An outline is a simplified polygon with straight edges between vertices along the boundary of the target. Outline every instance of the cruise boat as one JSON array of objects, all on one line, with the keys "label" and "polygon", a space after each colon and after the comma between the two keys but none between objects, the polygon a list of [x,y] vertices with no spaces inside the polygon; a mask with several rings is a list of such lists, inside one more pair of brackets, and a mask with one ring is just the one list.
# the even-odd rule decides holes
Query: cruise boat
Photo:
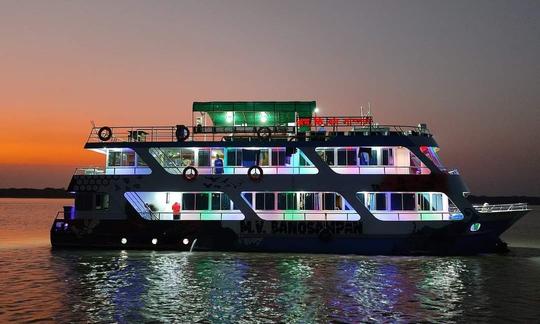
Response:
[{"label": "cruise boat", "polygon": [[459,255],[505,251],[506,245],[499,236],[530,210],[525,204],[473,206],[467,198],[469,190],[457,171],[445,168],[438,155],[439,147],[425,123],[414,126],[381,125],[375,122],[369,112],[358,116],[320,116],[315,101],[284,102],[193,102],[192,125],[125,127],[93,127],[84,148],[104,155],[104,167],[77,168],[67,189],[75,195],[74,206],[65,206],[53,222],[50,232],[52,247],[59,248],[163,249],[193,251],[242,251],[397,255],[442,254]]}]

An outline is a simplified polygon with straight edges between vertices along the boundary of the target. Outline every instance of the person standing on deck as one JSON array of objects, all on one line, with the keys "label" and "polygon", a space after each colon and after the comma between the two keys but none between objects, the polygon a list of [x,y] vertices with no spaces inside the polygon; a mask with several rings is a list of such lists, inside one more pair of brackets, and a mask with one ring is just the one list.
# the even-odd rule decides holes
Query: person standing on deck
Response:
[{"label": "person standing on deck", "polygon": [[173,219],[176,220],[180,220],[180,215],[181,207],[180,203],[176,202],[172,205],[173,215]]}]

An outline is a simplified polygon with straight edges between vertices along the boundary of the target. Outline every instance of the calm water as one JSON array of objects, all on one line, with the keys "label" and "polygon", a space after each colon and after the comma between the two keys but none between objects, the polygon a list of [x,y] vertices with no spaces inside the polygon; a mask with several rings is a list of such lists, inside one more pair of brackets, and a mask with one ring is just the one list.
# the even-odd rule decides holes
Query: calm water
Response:
[{"label": "calm water", "polygon": [[41,320],[55,322],[219,322],[324,322],[333,321],[356,322],[415,322],[419,321],[444,322],[540,322],[540,212],[530,213],[504,236],[512,247],[512,253],[505,255],[487,255],[475,257],[380,257],[313,255],[223,253],[185,253],[137,251],[51,251],[48,240],[48,230],[54,214],[69,200],[23,199],[0,199],[0,322],[32,322]]}]

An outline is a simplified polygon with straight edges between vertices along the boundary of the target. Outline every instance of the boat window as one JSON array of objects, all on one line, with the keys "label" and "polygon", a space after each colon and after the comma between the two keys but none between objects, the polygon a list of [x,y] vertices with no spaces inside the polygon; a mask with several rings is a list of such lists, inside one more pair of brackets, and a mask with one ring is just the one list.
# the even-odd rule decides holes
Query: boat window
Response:
[{"label": "boat window", "polygon": [[274,210],[275,208],[274,206],[275,196],[273,192],[271,193],[256,193],[255,196],[255,209],[258,210]]},{"label": "boat window", "polygon": [[376,193],[375,196],[375,210],[386,210],[386,194],[384,193]]},{"label": "boat window", "polygon": [[226,165],[229,166],[242,166],[242,159],[243,161],[242,154],[242,149],[230,148],[231,149],[226,149],[227,151],[227,158]]},{"label": "boat window", "polygon": [[108,165],[109,166],[135,166],[135,153],[133,152],[109,152]]},{"label": "boat window", "polygon": [[422,193],[418,194],[418,204],[419,210],[424,211],[430,211],[431,209],[430,198],[430,194],[428,193]]},{"label": "boat window", "polygon": [[362,205],[366,205],[365,198],[365,194],[363,193],[357,193],[357,197],[358,197]]},{"label": "boat window", "polygon": [[137,155],[136,154],[137,166],[147,166],[147,163],[143,160]]},{"label": "boat window", "polygon": [[231,201],[228,196],[224,193],[211,193],[211,210],[231,210]]},{"label": "boat window", "polygon": [[269,149],[263,148],[265,149],[261,149],[259,155],[259,166],[269,166],[270,164]]},{"label": "boat window", "polygon": [[310,164],[303,155],[302,153],[299,153],[299,165],[302,166],[310,166]]},{"label": "boat window", "polygon": [[359,159],[360,165],[369,165],[370,163],[371,149],[369,148],[361,147],[359,151]]},{"label": "boat window", "polygon": [[400,193],[391,193],[391,210],[403,210],[402,194]]},{"label": "boat window", "polygon": [[209,208],[209,204],[208,193],[199,193],[195,194],[195,202],[196,210],[208,210]]},{"label": "boat window", "polygon": [[286,158],[286,153],[284,148],[272,148],[272,165],[275,166],[284,166],[286,165],[286,161],[285,156]]},{"label": "boat window", "polygon": [[356,149],[352,148],[339,148],[341,149],[337,149],[337,151],[338,165],[342,165],[353,166],[357,165],[357,156]]},{"label": "boat window", "polygon": [[180,165],[183,166],[190,166],[194,165],[195,154],[193,149],[188,149],[182,148],[180,151]]},{"label": "boat window", "polygon": [[278,210],[296,210],[297,208],[296,193],[278,193]]},{"label": "boat window", "polygon": [[198,166],[206,166],[206,167],[210,166],[210,150],[208,149],[199,149],[198,152]]},{"label": "boat window", "polygon": [[435,211],[442,211],[443,209],[443,201],[442,194],[433,194],[432,197],[432,210]]},{"label": "boat window", "polygon": [[409,210],[407,211],[415,210],[416,206],[415,199],[415,194],[411,193],[404,193],[403,195],[402,193],[403,209],[401,210]]},{"label": "boat window", "polygon": [[334,210],[339,209],[336,203],[336,194],[334,193],[323,193],[323,200],[322,198],[323,204],[323,210]]},{"label": "boat window", "polygon": [[420,151],[430,159],[436,166],[440,168],[442,167],[442,163],[441,162],[438,154],[439,148],[437,147],[420,146]]},{"label": "boat window", "polygon": [[300,193],[300,209],[305,210],[317,210],[318,208],[318,201],[316,200],[319,196],[314,193]]},{"label": "boat window", "polygon": [[182,196],[182,209],[185,210],[195,210],[195,194],[191,193],[183,193]]},{"label": "boat window", "polygon": [[329,165],[334,165],[334,149],[332,148],[320,148],[316,149],[317,154],[321,157],[321,159],[327,163]]},{"label": "boat window", "polygon": [[391,148],[384,148],[381,150],[382,154],[382,165],[394,165],[393,149]]},{"label": "boat window", "polygon": [[109,208],[109,194],[105,193],[96,193],[95,200],[95,209],[100,210]]},{"label": "boat window", "polygon": [[247,202],[249,206],[253,208],[253,204],[252,193],[244,193],[242,194],[244,198]]}]

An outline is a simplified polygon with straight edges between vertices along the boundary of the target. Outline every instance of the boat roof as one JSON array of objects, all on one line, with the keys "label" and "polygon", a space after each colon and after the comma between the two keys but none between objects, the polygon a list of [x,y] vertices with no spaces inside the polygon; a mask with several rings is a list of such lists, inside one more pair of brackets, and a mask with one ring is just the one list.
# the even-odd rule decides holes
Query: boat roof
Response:
[{"label": "boat roof", "polygon": [[208,113],[214,126],[239,125],[257,126],[274,125],[285,125],[288,123],[294,123],[298,117],[311,117],[315,111],[316,105],[316,101],[215,101],[211,102],[193,102],[193,112],[199,112]]}]

